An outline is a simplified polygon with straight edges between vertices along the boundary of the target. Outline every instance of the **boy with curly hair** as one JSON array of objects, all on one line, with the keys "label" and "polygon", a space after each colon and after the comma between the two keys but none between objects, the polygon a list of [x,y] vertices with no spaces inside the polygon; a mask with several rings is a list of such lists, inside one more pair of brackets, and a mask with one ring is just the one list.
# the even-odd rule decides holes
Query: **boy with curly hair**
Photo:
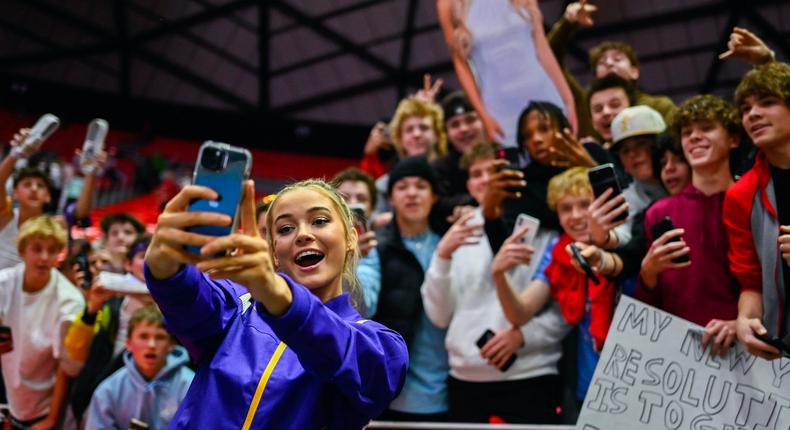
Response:
[{"label": "boy with curly hair", "polygon": [[[674,115],[672,128],[682,147],[682,152],[692,171],[692,181],[678,194],[659,200],[647,210],[644,226],[647,237],[647,254],[642,261],[637,297],[655,306],[705,327],[703,343],[712,341],[713,352],[725,353],[734,340],[739,288],[736,280],[729,270],[726,257],[727,239],[722,210],[725,192],[734,183],[730,167],[730,153],[741,144],[741,129],[735,108],[720,97],[709,95],[699,95],[685,101]],[[652,226],[666,218],[670,218],[676,228],[657,237],[652,236]]]},{"label": "boy with curly hair", "polygon": [[776,359],[783,355],[779,349],[757,338],[763,336],[780,339],[785,346],[790,345],[790,296],[790,198],[786,190],[790,189],[790,64],[776,62],[757,67],[746,74],[736,89],[736,104],[744,128],[758,150],[755,166],[728,190],[724,203],[725,222],[729,237],[729,258],[731,270],[740,283],[741,289],[738,306],[737,337],[752,353],[767,359]]}]

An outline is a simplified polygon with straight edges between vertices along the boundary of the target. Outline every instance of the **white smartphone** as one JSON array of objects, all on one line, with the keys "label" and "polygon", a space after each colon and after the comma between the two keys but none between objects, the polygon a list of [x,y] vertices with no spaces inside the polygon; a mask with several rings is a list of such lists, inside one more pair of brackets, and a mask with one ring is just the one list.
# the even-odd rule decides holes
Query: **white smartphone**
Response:
[{"label": "white smartphone", "polygon": [[97,283],[108,290],[124,294],[147,294],[148,290],[146,284],[129,273],[125,274],[121,274],[112,272],[103,271],[98,274]]},{"label": "white smartphone", "polygon": [[31,129],[25,140],[24,145],[33,148],[37,148],[58,129],[61,120],[56,116],[48,112],[40,117]]},{"label": "white smartphone", "polygon": [[96,118],[91,121],[88,127],[82,150],[81,159],[82,164],[93,161],[97,153],[103,150],[105,140],[109,127],[107,121],[100,118]]},{"label": "white smartphone", "polygon": [[527,232],[523,239],[523,243],[531,245],[536,237],[538,230],[540,226],[540,220],[529,215],[522,213],[518,215],[515,223],[514,232],[520,229],[524,225],[530,225]]}]

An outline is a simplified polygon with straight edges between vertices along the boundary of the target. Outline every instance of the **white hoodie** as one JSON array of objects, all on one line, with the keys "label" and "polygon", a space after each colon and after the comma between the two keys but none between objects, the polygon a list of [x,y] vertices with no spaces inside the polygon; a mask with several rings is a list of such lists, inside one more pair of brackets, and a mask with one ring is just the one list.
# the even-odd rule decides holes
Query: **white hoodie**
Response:
[{"label": "white hoodie", "polygon": [[[482,358],[476,342],[487,328],[495,332],[512,326],[505,317],[497,296],[491,273],[493,255],[488,239],[484,235],[477,244],[464,245],[457,249],[450,260],[434,255],[421,288],[425,312],[434,325],[443,328],[449,328],[444,342],[449,355],[450,375],[457,379],[470,382],[491,382],[526,379],[545,375],[558,374],[556,365],[562,354],[561,342],[570,329],[563,318],[556,302],[550,301],[547,307],[521,328],[525,343],[517,353],[517,360],[506,372],[502,372]],[[535,251],[531,264],[518,266],[512,270],[510,278],[515,289],[522,291],[532,278],[549,244],[557,233],[540,231],[534,243]],[[483,222],[482,214],[479,208],[470,222]]]}]

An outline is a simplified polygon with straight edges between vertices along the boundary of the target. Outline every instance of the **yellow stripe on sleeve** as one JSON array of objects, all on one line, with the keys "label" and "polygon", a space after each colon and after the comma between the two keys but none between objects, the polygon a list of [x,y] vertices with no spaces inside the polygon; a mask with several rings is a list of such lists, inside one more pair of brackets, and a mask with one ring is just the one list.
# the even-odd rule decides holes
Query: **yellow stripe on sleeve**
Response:
[{"label": "yellow stripe on sleeve", "polygon": [[280,342],[273,355],[267,365],[260,379],[251,403],[244,423],[241,430],[246,430],[250,429],[252,422],[269,379],[281,356],[287,346],[284,342]]}]

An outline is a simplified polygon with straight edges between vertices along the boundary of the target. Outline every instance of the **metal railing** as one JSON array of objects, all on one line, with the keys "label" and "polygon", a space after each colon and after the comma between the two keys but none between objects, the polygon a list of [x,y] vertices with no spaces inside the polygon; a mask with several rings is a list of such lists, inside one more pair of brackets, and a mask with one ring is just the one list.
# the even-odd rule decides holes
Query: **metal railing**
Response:
[{"label": "metal railing", "polygon": [[365,429],[409,430],[574,430],[576,426],[570,425],[541,425],[519,424],[481,424],[459,423],[437,423],[415,422],[372,421]]}]

